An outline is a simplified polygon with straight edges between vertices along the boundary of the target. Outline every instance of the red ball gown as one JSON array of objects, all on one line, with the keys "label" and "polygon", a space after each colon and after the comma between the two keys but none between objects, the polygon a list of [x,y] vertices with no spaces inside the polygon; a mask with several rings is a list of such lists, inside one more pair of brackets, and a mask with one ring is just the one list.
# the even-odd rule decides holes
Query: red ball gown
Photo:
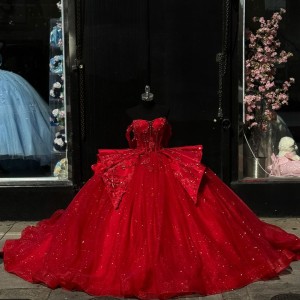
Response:
[{"label": "red ball gown", "polygon": [[33,283],[43,283],[52,288],[61,287],[71,290],[80,290],[92,295],[108,295],[120,297],[136,297],[144,299],[163,298],[196,293],[203,295],[218,293],[241,287],[258,280],[272,278],[290,265],[291,261],[300,259],[300,239],[276,227],[262,222],[254,214],[210,169],[201,164],[202,146],[193,146],[165,148],[170,135],[170,126],[165,118],[157,118],[152,121],[140,119],[134,120],[127,130],[127,138],[131,148],[115,150],[100,150],[97,163],[93,165],[94,175],[79,192],[65,211],[58,211],[52,217],[24,230],[20,239],[7,241],[3,248],[5,269]]}]

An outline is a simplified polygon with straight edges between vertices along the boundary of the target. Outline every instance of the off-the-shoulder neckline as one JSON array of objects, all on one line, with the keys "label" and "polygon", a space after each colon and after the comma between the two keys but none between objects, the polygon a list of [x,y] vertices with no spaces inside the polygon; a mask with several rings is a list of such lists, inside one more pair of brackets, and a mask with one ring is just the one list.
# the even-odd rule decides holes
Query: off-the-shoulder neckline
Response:
[{"label": "off-the-shoulder neckline", "polygon": [[141,118],[135,119],[131,122],[139,121],[152,122],[154,122],[155,120],[162,119],[166,120],[166,117],[157,117],[159,118],[155,118],[151,120],[143,119]]}]

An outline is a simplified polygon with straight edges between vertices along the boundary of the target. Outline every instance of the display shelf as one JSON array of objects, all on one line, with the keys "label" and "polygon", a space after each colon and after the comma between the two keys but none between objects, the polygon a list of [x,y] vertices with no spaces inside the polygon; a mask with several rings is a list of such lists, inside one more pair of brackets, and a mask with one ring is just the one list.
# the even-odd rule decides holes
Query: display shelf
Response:
[{"label": "display shelf", "polygon": [[[66,115],[65,93],[64,86],[65,84],[64,79],[65,77],[64,58],[63,27],[62,14],[60,18],[54,18],[50,20],[49,49],[49,103],[50,113],[49,120],[50,124],[53,128],[53,135],[52,139],[53,149],[51,156],[51,175],[60,179],[67,179],[68,166],[65,166],[67,159],[67,155],[66,120],[65,121]],[[61,161],[66,169],[66,173],[62,176],[58,177],[57,168],[61,163]]]}]

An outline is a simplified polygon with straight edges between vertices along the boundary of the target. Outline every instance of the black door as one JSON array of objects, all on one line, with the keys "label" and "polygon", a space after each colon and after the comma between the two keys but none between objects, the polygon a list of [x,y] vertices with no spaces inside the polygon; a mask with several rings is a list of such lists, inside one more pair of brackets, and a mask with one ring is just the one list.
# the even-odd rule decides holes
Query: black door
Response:
[{"label": "black door", "polygon": [[166,104],[171,108],[169,119],[173,129],[173,134],[170,146],[200,144],[204,146],[204,163],[221,175],[223,154],[220,123],[217,116],[218,110],[218,66],[215,55],[221,51],[222,33],[222,2],[216,0],[207,2],[170,0],[156,1],[139,0],[129,1],[92,0],[84,2],[83,60],[85,65],[85,133],[83,163],[83,176],[86,181],[91,175],[90,165],[95,162],[97,149],[102,148],[116,148],[127,147],[125,132],[128,122],[125,115],[126,109],[139,103],[141,95],[144,91],[145,85],[149,84],[157,103]]}]

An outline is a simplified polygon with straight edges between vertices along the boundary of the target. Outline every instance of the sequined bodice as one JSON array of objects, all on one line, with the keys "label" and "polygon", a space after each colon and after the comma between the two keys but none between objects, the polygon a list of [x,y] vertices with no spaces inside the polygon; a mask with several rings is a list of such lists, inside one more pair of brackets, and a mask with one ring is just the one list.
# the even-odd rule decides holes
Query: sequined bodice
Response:
[{"label": "sequined bodice", "polygon": [[170,135],[170,126],[165,118],[161,117],[162,118],[157,118],[151,121],[140,119],[134,120],[128,128],[126,133],[126,137],[131,148],[136,148],[143,149],[149,151],[155,151],[160,149],[167,145]]}]

